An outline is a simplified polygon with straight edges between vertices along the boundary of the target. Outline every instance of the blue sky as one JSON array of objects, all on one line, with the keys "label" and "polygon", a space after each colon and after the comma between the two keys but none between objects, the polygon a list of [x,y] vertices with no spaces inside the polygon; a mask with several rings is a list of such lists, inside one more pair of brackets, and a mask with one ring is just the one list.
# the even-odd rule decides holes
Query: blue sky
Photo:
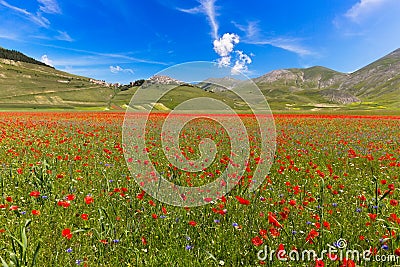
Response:
[{"label": "blue sky", "polygon": [[320,65],[344,72],[352,72],[400,47],[400,0],[320,0],[316,1],[260,0],[235,1],[229,0],[88,0],[79,1],[59,0],[0,0],[0,46],[10,49],[15,49],[67,72],[108,81],[125,83],[142,78],[147,78],[172,65],[192,61],[215,61],[222,65],[229,65],[251,77],[256,77],[275,69]]}]

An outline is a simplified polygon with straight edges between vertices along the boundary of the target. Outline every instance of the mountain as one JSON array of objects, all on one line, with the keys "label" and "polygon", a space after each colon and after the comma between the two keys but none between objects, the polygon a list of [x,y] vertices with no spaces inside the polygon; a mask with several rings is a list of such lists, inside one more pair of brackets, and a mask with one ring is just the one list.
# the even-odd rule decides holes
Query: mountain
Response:
[{"label": "mountain", "polygon": [[400,109],[400,49],[399,49],[353,73],[348,74],[335,71],[324,67],[316,66],[309,68],[298,68],[275,70],[252,80],[254,80],[266,97],[273,109],[309,109],[334,108],[339,109],[343,108],[358,109]]},{"label": "mountain", "polygon": [[[2,49],[6,52],[0,55],[0,109],[8,108],[27,109],[35,108],[70,109],[78,109],[83,110],[90,109],[107,109],[124,110],[139,86],[119,86],[103,81],[75,75],[54,69],[54,68],[41,63],[17,51]],[[157,109],[164,110],[172,109],[181,102],[191,98],[202,97],[210,97],[218,99],[225,102],[233,107],[235,103],[230,99],[225,99],[221,96],[203,90],[197,87],[183,83],[170,77],[162,76],[153,76],[146,81],[147,84],[162,84],[177,85],[177,89],[172,91],[163,97],[160,104],[155,106]],[[149,106],[144,105],[137,108],[140,109],[145,109]]]},{"label": "mountain", "polygon": [[[324,110],[400,110],[400,48],[359,70],[349,74],[340,72],[320,66],[305,68],[296,68],[277,70],[272,71],[253,80],[264,94],[272,110],[309,110],[313,111]],[[0,79],[0,108],[42,108],[115,109],[124,110],[137,89],[137,85],[119,87],[105,82],[60,71],[37,61],[17,51],[0,48]],[[231,77],[219,78],[210,78],[197,84],[186,84],[172,77],[160,76],[154,76],[145,81],[144,85],[159,84],[176,85],[176,89],[161,98],[161,104],[155,107],[162,110],[172,109],[183,101],[197,97],[210,97],[223,101],[230,106],[239,109],[245,109],[246,105],[240,97],[233,93],[229,89],[246,86],[244,82]],[[145,109],[149,106],[144,104],[137,109]]]},{"label": "mountain", "polygon": [[385,103],[389,105],[395,106],[400,108],[400,48],[351,74],[348,79],[347,79],[340,84],[337,89],[339,91],[345,91],[365,101],[369,101],[379,103]]}]

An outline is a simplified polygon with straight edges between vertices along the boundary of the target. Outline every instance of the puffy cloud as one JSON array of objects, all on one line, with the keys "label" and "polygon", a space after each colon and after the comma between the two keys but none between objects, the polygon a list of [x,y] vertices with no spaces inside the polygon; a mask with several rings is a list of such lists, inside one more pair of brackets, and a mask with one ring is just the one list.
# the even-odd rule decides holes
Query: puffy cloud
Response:
[{"label": "puffy cloud", "polygon": [[221,38],[214,40],[213,44],[214,46],[214,50],[219,56],[224,57],[228,56],[232,52],[235,45],[239,43],[240,39],[238,35],[233,33],[225,33]]},{"label": "puffy cloud", "polygon": [[248,71],[248,69],[247,65],[252,63],[252,62],[251,58],[247,55],[242,52],[244,51],[237,50],[239,51],[235,51],[237,55],[237,58],[233,67],[232,70],[233,73],[237,73],[241,72],[243,73]]},{"label": "puffy cloud", "polygon": [[214,46],[214,51],[221,57],[217,61],[220,66],[224,66],[226,67],[231,66],[232,55],[234,57],[235,61],[232,71],[233,74],[237,74],[240,72],[247,72],[248,70],[247,64],[251,64],[252,61],[250,57],[239,50],[234,50],[235,45],[237,45],[240,41],[239,35],[232,33],[225,33],[221,38],[214,40],[213,44]]},{"label": "puffy cloud", "polygon": [[41,62],[45,63],[45,64],[53,67],[53,61],[46,55],[42,55],[41,60]]}]

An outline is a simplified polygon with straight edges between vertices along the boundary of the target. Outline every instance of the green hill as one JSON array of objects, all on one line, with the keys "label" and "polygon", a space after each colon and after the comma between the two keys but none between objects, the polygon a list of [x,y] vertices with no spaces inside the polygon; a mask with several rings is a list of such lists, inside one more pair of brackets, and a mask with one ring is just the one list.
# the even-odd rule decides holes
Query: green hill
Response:
[{"label": "green hill", "polygon": [[[318,66],[302,69],[298,68],[275,70],[260,77],[253,79],[265,96],[270,106],[274,110],[288,111],[355,110],[391,110],[400,111],[400,49],[399,49],[359,70],[350,74],[341,73],[324,67]],[[24,108],[92,109],[109,109],[124,110],[127,106],[138,87],[117,87],[85,77],[75,75],[60,71],[35,60],[16,51],[0,48],[0,109],[13,108],[19,109]],[[185,100],[197,97],[211,97],[224,102],[230,106],[240,110],[246,109],[246,104],[238,97],[228,90],[229,88],[240,87],[243,83],[230,77],[210,78],[196,86],[185,84],[180,85],[163,97],[155,107],[161,110],[172,109]],[[173,77],[160,77],[168,82],[174,82]],[[144,104],[137,107],[138,109],[149,108]]]}]

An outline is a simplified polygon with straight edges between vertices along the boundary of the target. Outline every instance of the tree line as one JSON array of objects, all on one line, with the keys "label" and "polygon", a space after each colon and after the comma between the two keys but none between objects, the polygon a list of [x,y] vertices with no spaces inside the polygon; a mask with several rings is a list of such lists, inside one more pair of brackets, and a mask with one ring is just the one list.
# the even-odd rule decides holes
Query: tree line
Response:
[{"label": "tree line", "polygon": [[33,58],[27,56],[20,52],[15,50],[11,50],[0,47],[0,58],[8,59],[11,60],[24,62],[33,64],[40,65],[53,68],[53,67],[50,66]]}]

